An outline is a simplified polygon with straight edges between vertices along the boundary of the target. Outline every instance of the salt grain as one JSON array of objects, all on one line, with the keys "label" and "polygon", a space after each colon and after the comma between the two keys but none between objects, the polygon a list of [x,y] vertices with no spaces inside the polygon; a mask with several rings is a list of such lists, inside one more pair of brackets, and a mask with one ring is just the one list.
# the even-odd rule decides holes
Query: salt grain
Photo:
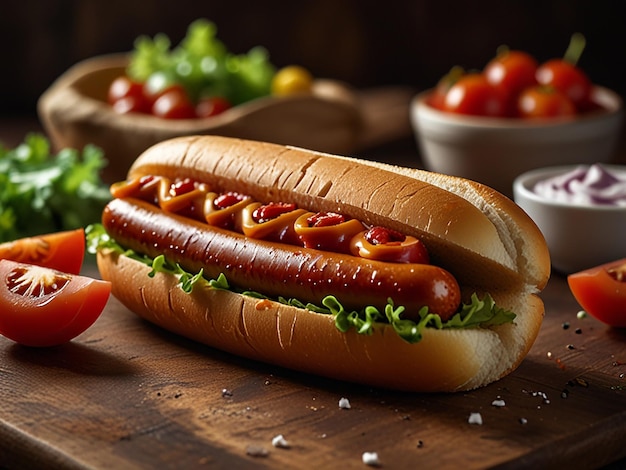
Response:
[{"label": "salt grain", "polygon": [[269,451],[263,447],[255,445],[249,445],[246,449],[246,454],[249,455],[253,457],[266,457],[269,455]]},{"label": "salt grain", "polygon": [[468,419],[468,423],[471,424],[481,425],[483,424],[483,420],[481,414],[476,412],[472,412],[474,413],[471,413]]},{"label": "salt grain", "polygon": [[288,442],[283,436],[282,434],[275,436],[272,440],[272,444],[274,447],[281,448],[289,448],[290,446]]},{"label": "salt grain", "polygon": [[349,400],[346,398],[341,398],[339,401],[338,406],[339,404],[339,408],[344,409],[350,409],[351,407]]},{"label": "salt grain", "polygon": [[379,458],[377,453],[375,452],[364,452],[362,455],[362,460],[364,464],[372,466],[379,466],[380,464]]}]

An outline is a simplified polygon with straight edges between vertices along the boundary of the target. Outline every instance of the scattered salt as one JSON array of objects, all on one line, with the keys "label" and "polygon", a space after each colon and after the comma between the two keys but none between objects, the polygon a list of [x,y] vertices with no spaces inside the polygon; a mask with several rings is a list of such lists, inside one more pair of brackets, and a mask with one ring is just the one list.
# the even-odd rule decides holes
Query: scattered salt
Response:
[{"label": "scattered salt", "polygon": [[272,440],[272,444],[274,447],[283,448],[289,448],[290,446],[288,442],[281,433],[280,435],[275,436]]},{"label": "scattered salt", "polygon": [[379,462],[378,454],[375,452],[364,452],[362,455],[362,460],[364,464],[372,466],[376,466],[380,465],[380,460]]},{"label": "scattered salt", "polygon": [[482,417],[480,413],[474,412],[472,412],[469,417],[468,419],[468,423],[471,424],[482,425],[483,423]]},{"label": "scattered salt", "polygon": [[254,457],[266,457],[269,455],[269,451],[263,447],[255,445],[249,445],[246,449],[246,454],[251,456]]},{"label": "scattered salt", "polygon": [[346,398],[341,398],[339,401],[338,406],[339,404],[339,408],[344,409],[350,409],[351,407],[349,400]]}]

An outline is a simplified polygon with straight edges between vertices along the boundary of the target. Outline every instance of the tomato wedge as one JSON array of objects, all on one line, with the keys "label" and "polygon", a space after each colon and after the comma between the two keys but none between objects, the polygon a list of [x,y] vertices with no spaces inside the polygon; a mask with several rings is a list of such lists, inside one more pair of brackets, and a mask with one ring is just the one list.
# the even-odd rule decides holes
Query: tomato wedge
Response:
[{"label": "tomato wedge", "polygon": [[67,342],[79,335],[92,325],[100,315],[108,300],[111,290],[110,282],[62,272],[44,267],[4,259],[0,261],[0,334],[16,342],[27,346],[42,347],[59,345]]},{"label": "tomato wedge", "polygon": [[7,259],[19,262],[37,265],[77,275],[81,269],[85,253],[85,236],[83,228],[24,238],[0,244],[0,259]]},{"label": "tomato wedge", "polygon": [[594,267],[568,276],[568,283],[572,293],[582,308],[592,316],[602,322],[612,326],[622,328],[626,327],[626,258]]}]

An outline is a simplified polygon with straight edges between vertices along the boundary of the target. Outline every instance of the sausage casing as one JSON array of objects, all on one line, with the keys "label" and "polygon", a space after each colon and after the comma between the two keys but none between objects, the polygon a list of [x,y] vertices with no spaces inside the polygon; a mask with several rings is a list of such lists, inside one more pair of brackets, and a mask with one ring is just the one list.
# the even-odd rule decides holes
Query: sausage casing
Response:
[{"label": "sausage casing", "polygon": [[223,273],[231,285],[241,289],[255,291],[271,297],[293,298],[318,305],[325,296],[334,295],[346,309],[357,310],[369,305],[375,306],[382,312],[390,297],[396,306],[404,305],[406,318],[417,318],[417,310],[427,305],[430,311],[439,314],[445,320],[455,312],[460,302],[460,289],[454,277],[442,268],[427,264],[398,264],[365,259],[346,254],[335,253],[250,238],[236,232],[209,226],[193,219],[164,212],[150,203],[135,198],[119,198],[111,201],[104,210],[102,222],[106,231],[122,245],[152,257],[163,254],[165,258],[192,272],[203,271],[207,278],[215,278]]}]

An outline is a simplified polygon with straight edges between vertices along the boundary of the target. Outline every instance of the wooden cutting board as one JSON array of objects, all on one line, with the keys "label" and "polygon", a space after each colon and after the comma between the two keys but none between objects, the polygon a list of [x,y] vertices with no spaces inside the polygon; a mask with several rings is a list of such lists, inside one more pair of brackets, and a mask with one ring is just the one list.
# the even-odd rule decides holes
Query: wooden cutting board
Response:
[{"label": "wooden cutting board", "polygon": [[[562,277],[554,276],[543,295],[548,311],[539,337],[528,357],[517,371],[495,384],[467,393],[426,395],[378,390],[317,378],[245,360],[182,339],[142,321],[112,299],[98,322],[72,343],[52,349],[29,349],[0,338],[0,468],[97,468],[368,468],[361,459],[364,452],[377,452],[380,468],[595,468],[626,457],[626,332],[613,330],[589,318],[577,319],[578,308]],[[273,447],[272,439],[282,434],[290,448]],[[480,413],[482,424],[469,423],[471,413]],[[351,408],[339,407],[343,397]]]}]

